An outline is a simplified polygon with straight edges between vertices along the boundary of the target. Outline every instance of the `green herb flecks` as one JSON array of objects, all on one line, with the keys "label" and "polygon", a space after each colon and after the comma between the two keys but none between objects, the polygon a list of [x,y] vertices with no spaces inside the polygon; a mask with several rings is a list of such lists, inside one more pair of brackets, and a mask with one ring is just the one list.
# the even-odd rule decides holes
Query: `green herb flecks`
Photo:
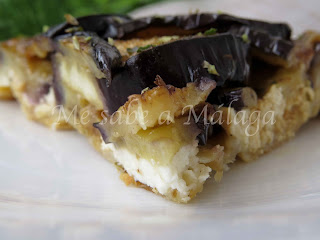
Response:
[{"label": "green herb flecks", "polygon": [[161,44],[173,41],[174,40],[178,40],[179,38],[179,36],[174,35],[172,36],[164,36],[159,38],[158,40],[159,44]]},{"label": "green herb flecks", "polygon": [[92,40],[92,37],[90,36],[86,36],[88,37],[85,37],[84,41],[85,39],[85,42],[88,42]]},{"label": "green herb flecks", "polygon": [[215,28],[211,28],[209,29],[204,32],[200,32],[195,35],[199,37],[200,37],[213,35],[217,33],[217,29]]},{"label": "green herb flecks", "polygon": [[108,43],[113,46],[114,46],[114,39],[110,37],[108,37]]},{"label": "green herb flecks", "polygon": [[203,35],[208,36],[213,35],[217,33],[217,29],[215,28],[211,28],[203,33],[205,34]]},{"label": "green herb flecks", "polygon": [[216,69],[215,65],[208,63],[210,62],[204,61],[202,66],[207,69],[208,73],[215,75],[220,76]]},{"label": "green herb flecks", "polygon": [[44,33],[48,31],[50,27],[48,25],[44,25],[42,28],[42,32]]},{"label": "green herb flecks", "polygon": [[139,53],[143,51],[151,48],[155,46],[151,44],[148,45],[140,47],[128,48],[127,47],[127,52],[131,54],[135,53]]},{"label": "green herb flecks", "polygon": [[83,28],[81,26],[77,26],[75,27],[71,27],[66,29],[65,32],[67,33],[71,33],[76,32],[83,31]]},{"label": "green herb flecks", "polygon": [[242,36],[241,36],[243,41],[247,43],[251,42],[250,41],[249,38],[247,34],[242,34]]}]

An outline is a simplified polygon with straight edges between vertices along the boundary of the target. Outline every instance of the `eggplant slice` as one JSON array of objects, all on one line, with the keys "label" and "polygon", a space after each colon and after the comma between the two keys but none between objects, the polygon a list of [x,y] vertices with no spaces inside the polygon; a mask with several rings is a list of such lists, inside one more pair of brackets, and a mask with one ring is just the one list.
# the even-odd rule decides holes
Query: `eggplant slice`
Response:
[{"label": "eggplant slice", "polygon": [[[106,40],[109,38],[121,39],[144,38],[150,38],[156,36],[180,35],[182,36],[193,35],[212,28],[216,29],[218,33],[230,32],[239,36],[248,35],[251,45],[257,49],[259,55],[267,54],[273,56],[276,61],[270,60],[269,63],[284,63],[293,45],[290,39],[291,35],[291,29],[287,24],[281,23],[272,23],[235,17],[227,14],[205,13],[198,13],[196,14],[169,16],[154,16],[135,19],[122,15],[96,15],[77,18],[77,28],[69,23],[63,23],[48,30],[45,35],[51,38],[58,38],[62,35],[66,35],[70,36],[82,31],[91,32]],[[73,29],[74,27],[74,32],[68,32]]]},{"label": "eggplant slice", "polygon": [[68,22],[65,22],[50,28],[44,35],[50,38],[56,38],[62,35],[65,35],[70,29],[70,31],[74,30],[74,32],[82,31],[95,33],[101,37],[106,39],[109,37],[115,36],[119,31],[120,25],[131,20],[129,16],[124,15],[112,14],[103,14],[99,15],[91,15],[77,18],[75,25]]},{"label": "eggplant slice", "polygon": [[[108,79],[99,79],[97,80],[105,98],[109,113],[113,113],[126,102],[128,97],[133,94],[139,94],[143,89],[155,87],[154,80],[158,74],[168,84],[181,88],[186,86],[187,82],[196,82],[204,78],[208,78],[216,81],[218,87],[227,86],[231,87],[238,86],[245,86],[249,76],[250,68],[248,61],[247,62],[249,46],[240,38],[230,34],[221,34],[211,37],[182,39],[174,42],[158,46],[144,51],[128,59],[124,66],[112,70],[112,79],[111,84]],[[202,65],[205,61],[214,66],[217,72],[213,74],[206,68]],[[108,65],[108,63],[103,63],[103,65]],[[102,67],[101,71],[105,70]]]},{"label": "eggplant slice", "polygon": [[[219,33],[228,31],[232,27],[239,27],[246,26],[253,30],[264,32],[273,37],[278,37],[282,39],[289,40],[291,35],[291,29],[287,24],[281,23],[271,23],[260,21],[240,18],[225,14],[207,13],[197,13],[197,14],[170,16],[155,16],[136,19],[126,22],[119,27],[118,33],[115,37],[121,39],[121,38],[136,37],[143,37],[148,38],[155,35],[152,28],[158,28],[153,30],[158,30],[158,34],[167,35],[178,34],[171,31],[175,28],[175,30],[181,30],[199,32],[199,30],[203,30],[211,28],[216,28]],[[182,32],[180,33],[183,35],[188,32]],[[162,28],[162,32],[159,31],[159,28]]]}]

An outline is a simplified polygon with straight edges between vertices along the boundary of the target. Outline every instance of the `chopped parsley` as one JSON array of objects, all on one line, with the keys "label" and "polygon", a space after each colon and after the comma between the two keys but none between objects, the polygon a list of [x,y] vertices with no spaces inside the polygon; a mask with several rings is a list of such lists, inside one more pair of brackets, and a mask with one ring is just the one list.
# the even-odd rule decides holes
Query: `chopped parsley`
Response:
[{"label": "chopped parsley", "polygon": [[131,54],[134,53],[139,53],[150,48],[154,47],[154,45],[150,44],[148,45],[140,47],[128,48],[127,47],[127,52]]},{"label": "chopped parsley", "polygon": [[77,26],[75,27],[71,27],[66,29],[65,31],[66,33],[70,33],[79,31],[83,31],[83,28],[81,26]]},{"label": "chopped parsley", "polygon": [[170,41],[179,39],[179,36],[174,35],[172,36],[166,36],[160,37],[158,41],[159,41],[160,44],[170,42]]},{"label": "chopped parsley", "polygon": [[210,29],[205,31],[204,34],[206,36],[213,35],[217,33],[217,29],[215,28],[210,28]]},{"label": "chopped parsley", "polygon": [[202,32],[197,33],[197,34],[195,35],[200,37],[213,35],[217,33],[217,29],[215,28],[211,28],[209,29],[202,33]]},{"label": "chopped parsley", "polygon": [[50,27],[48,25],[44,25],[42,28],[42,30],[44,33],[48,31]]},{"label": "chopped parsley", "polygon": [[113,46],[114,44],[114,39],[110,37],[108,37],[108,43]]},{"label": "chopped parsley", "polygon": [[85,39],[86,42],[88,42],[93,38],[91,36],[87,36]]},{"label": "chopped parsley", "polygon": [[247,43],[251,42],[250,41],[249,38],[247,34],[242,34],[242,36],[241,36],[243,41]]},{"label": "chopped parsley", "polygon": [[207,69],[208,73],[215,75],[220,76],[216,69],[215,65],[208,63],[210,62],[204,61],[202,66]]}]

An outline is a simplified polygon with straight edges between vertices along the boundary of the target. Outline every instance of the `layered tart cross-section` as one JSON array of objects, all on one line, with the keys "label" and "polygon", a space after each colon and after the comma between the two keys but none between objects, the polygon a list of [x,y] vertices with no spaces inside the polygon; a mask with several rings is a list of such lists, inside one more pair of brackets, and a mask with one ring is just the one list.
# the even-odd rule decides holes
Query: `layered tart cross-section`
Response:
[{"label": "layered tart cross-section", "polygon": [[135,19],[121,15],[99,15],[77,18],[67,15],[66,22],[53,27],[43,34],[27,39],[13,39],[0,44],[0,98],[17,98],[28,117],[55,129],[74,129],[86,137],[103,156],[114,163],[121,172],[121,178],[126,184],[143,187],[176,202],[186,203],[202,190],[205,182],[211,175],[218,182],[235,160],[251,161],[290,139],[304,123],[318,114],[320,106],[320,35],[311,31],[305,32],[297,40],[291,39],[291,28],[285,23],[272,23],[235,17],[227,14],[199,13],[179,16],[155,16]]}]

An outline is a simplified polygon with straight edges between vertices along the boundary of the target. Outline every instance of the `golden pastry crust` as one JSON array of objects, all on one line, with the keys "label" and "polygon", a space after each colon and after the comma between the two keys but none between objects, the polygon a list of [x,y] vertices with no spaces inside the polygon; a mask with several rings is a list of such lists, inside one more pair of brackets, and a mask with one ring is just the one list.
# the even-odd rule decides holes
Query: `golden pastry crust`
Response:
[{"label": "golden pastry crust", "polygon": [[11,91],[10,87],[8,87],[0,86],[0,100],[13,100],[14,98]]},{"label": "golden pastry crust", "polygon": [[[320,42],[320,36],[312,32],[307,32],[296,41],[295,46],[290,57],[291,65],[286,68],[281,68],[271,80],[274,83],[262,98],[258,100],[257,106],[251,108],[243,109],[244,114],[239,114],[232,109],[222,108],[224,121],[223,125],[226,135],[221,144],[225,147],[225,163],[233,162],[237,157],[247,162],[254,160],[263,154],[268,152],[292,138],[301,126],[311,118],[316,116],[320,109],[320,88],[313,88],[307,72],[310,67],[310,63],[314,55],[314,47],[316,43]],[[228,124],[227,117],[238,120]],[[274,124],[270,124],[271,116],[273,112],[274,116]],[[244,119],[246,123],[241,122],[243,115]],[[320,66],[314,66],[319,68]]]},{"label": "golden pastry crust", "polygon": [[51,44],[49,39],[41,36],[27,39],[12,39],[0,44],[0,50],[3,56],[1,68],[0,69],[1,77],[6,78],[10,86],[0,90],[0,95],[3,97],[10,98],[14,97],[19,102],[22,109],[28,119],[36,121],[43,124],[48,127],[54,129],[72,129],[64,120],[58,123],[56,115],[52,114],[52,109],[55,107],[56,103],[52,87],[51,88],[53,74],[49,54],[52,49]]}]

